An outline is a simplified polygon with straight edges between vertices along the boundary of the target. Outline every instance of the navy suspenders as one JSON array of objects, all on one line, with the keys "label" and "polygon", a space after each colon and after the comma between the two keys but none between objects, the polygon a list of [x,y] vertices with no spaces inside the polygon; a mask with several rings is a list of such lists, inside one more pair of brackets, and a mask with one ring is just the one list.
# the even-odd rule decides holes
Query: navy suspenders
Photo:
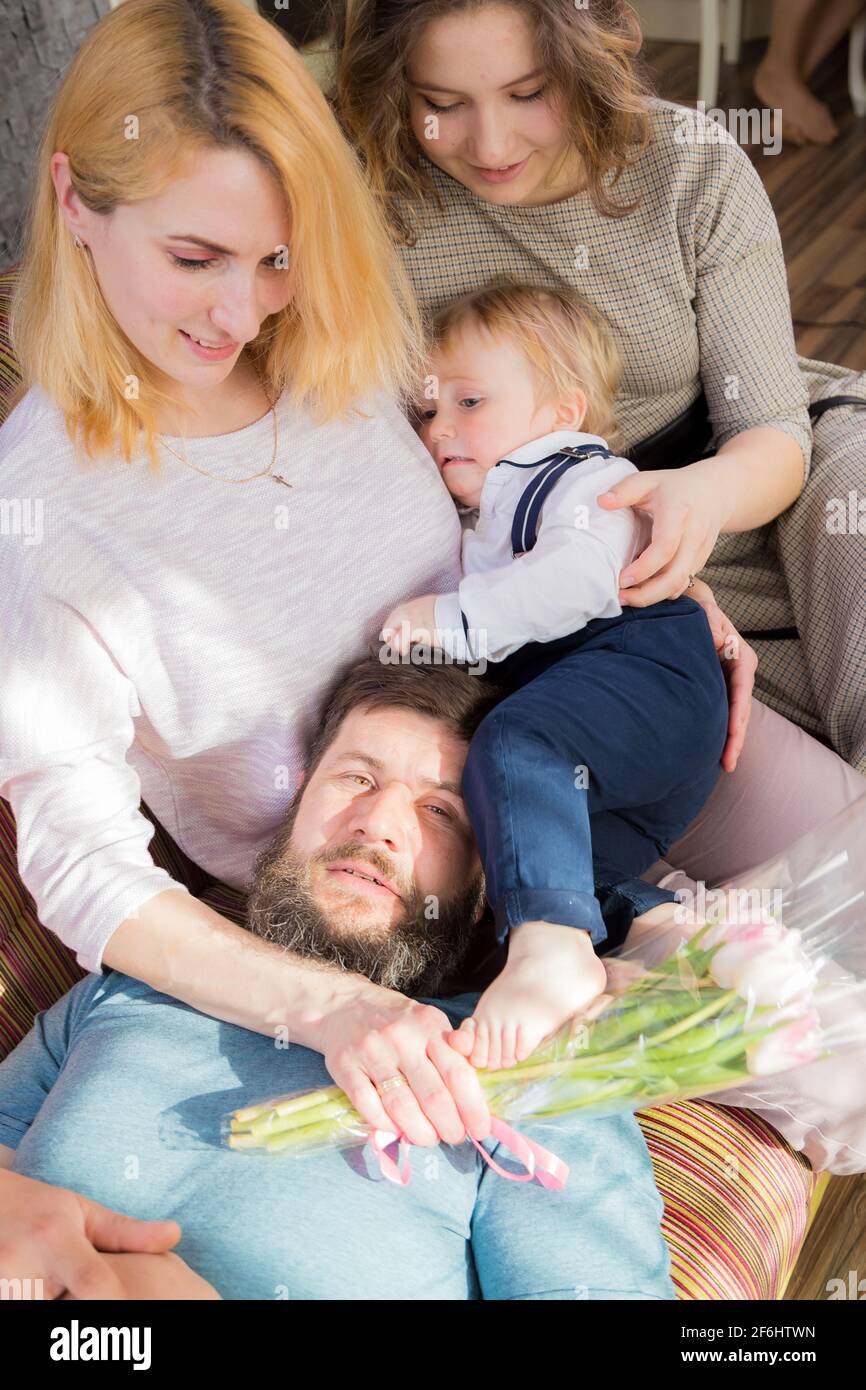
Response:
[{"label": "navy suspenders", "polygon": [[514,558],[531,550],[536,543],[538,524],[546,497],[562,476],[572,467],[591,457],[611,458],[611,451],[597,444],[585,444],[580,446],[566,446],[542,461],[546,465],[532,480],[522,494],[518,502],[513,519],[511,537],[512,554]]}]

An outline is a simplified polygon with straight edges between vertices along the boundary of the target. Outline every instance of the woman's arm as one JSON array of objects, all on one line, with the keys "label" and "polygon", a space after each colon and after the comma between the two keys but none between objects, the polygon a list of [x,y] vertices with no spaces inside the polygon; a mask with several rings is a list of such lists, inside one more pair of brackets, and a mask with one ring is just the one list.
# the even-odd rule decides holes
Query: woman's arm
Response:
[{"label": "woman's arm", "polygon": [[[366,977],[306,959],[257,938],[186,892],[168,890],[149,899],[133,918],[123,921],[108,940],[102,962],[215,1017],[273,1037],[284,1027],[290,1040],[321,1052],[331,1075],[370,1126],[400,1131],[414,1144],[461,1143],[467,1130],[480,1140],[490,1132],[489,1111],[475,1071],[445,1040],[452,1026],[445,1012],[373,983]],[[400,1073],[408,1084],[380,1096],[374,1082]]]},{"label": "woman's arm", "polygon": [[255,937],[191,895],[170,890],[153,896],[134,917],[123,922],[112,935],[103,954],[103,963],[217,1018],[272,1037],[281,1028],[287,1028],[290,1040],[323,1052],[324,1023],[335,1010],[366,1000],[377,1000],[384,1006],[393,1000],[396,1008],[404,997],[377,986],[364,977],[301,958]]},{"label": "woman's arm", "polygon": [[702,138],[681,143],[676,197],[678,240],[670,254],[680,258],[684,283],[691,289],[701,384],[706,395],[717,455],[680,469],[672,457],[671,469],[641,474],[617,485],[602,506],[638,505],[653,517],[653,544],[624,571],[622,602],[643,606],[677,595],[708,559],[720,533],[745,531],[772,521],[796,500],[806,479],[812,451],[807,389],[797,361],[784,256],[776,218],[761,179],[744,150],[707,117],[694,113],[695,128]]},{"label": "woman's arm", "polygon": [[720,447],[717,456],[691,464],[697,480],[706,480],[712,488],[724,519],[719,529],[722,534],[746,531],[765,524],[782,514],[799,496],[805,481],[804,454],[794,436],[769,426],[756,426],[739,434]]}]

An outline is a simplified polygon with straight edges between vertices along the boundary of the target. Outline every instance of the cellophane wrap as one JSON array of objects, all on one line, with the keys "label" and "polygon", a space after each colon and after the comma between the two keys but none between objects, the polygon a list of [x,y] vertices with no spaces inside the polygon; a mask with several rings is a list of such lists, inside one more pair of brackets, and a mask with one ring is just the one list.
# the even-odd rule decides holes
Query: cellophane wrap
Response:
[{"label": "cellophane wrap", "polygon": [[[679,896],[665,920],[648,927],[634,925],[624,946],[606,956],[607,990],[582,1014],[566,1023],[523,1062],[499,1071],[479,1070],[479,1078],[492,1114],[511,1125],[549,1123],[553,1141],[558,1117],[603,1115],[736,1088],[746,1095],[751,1082],[836,1055],[849,1048],[866,1048],[866,797],[774,858],[716,888]],[[335,1086],[263,1100],[224,1116],[223,1138],[231,1148],[300,1156],[364,1143],[372,1133],[340,1089]]]}]

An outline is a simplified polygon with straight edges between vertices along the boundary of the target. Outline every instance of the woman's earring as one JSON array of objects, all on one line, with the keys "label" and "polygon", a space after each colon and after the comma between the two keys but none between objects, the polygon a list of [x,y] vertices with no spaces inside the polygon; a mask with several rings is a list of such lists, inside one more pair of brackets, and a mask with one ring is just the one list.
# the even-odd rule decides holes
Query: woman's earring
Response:
[{"label": "woman's earring", "polygon": [[74,234],[74,244],[77,249],[82,249],[83,244],[77,234]]}]

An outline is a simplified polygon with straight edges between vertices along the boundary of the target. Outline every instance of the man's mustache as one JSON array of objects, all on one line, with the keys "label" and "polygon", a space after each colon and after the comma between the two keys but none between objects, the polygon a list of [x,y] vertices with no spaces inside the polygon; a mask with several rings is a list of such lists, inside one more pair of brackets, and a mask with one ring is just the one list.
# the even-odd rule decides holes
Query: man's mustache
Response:
[{"label": "man's mustache", "polygon": [[387,855],[377,849],[360,845],[356,842],[349,842],[320,852],[309,857],[311,865],[316,863],[327,864],[342,860],[366,864],[393,889],[408,908],[419,895],[416,882],[401,876],[394,863]]},{"label": "man's mustache", "polygon": [[[355,841],[325,848],[309,856],[299,856],[291,849],[292,818],[261,857],[254,871],[246,925],[255,935],[286,950],[363,975],[386,988],[434,996],[447,976],[463,964],[484,897],[484,875],[480,873],[464,888],[444,898],[425,896],[417,882],[395,873],[395,861],[380,848]],[[354,863],[390,882],[402,895],[400,913],[389,925],[371,926],[366,911],[360,921],[351,921],[342,910],[333,913],[319,906],[311,884],[315,865],[336,862]],[[354,894],[346,898],[347,909]]]}]

